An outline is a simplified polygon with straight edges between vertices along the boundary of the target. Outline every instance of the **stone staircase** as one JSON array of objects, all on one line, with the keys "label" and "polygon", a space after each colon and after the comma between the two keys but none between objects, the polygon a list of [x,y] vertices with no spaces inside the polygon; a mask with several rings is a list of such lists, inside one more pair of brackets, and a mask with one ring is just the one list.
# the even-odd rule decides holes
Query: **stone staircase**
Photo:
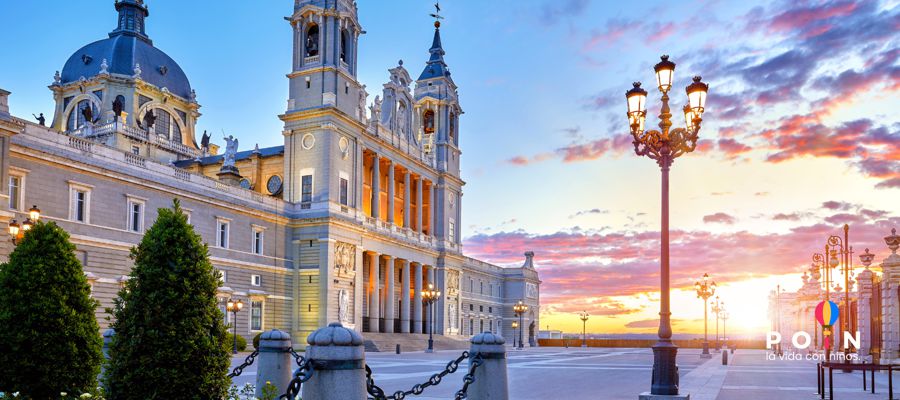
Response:
[{"label": "stone staircase", "polygon": [[[428,334],[382,333],[373,333],[367,332],[362,334],[364,339],[364,347],[366,352],[394,352],[398,343],[402,352],[421,352],[427,349]],[[452,336],[434,335],[434,350],[465,350],[470,348],[469,337],[463,336]]]}]

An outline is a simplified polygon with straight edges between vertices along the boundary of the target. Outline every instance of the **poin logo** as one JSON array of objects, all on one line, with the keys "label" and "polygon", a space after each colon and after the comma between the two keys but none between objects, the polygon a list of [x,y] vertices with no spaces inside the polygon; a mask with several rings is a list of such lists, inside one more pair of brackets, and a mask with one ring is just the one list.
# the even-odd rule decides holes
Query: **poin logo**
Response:
[{"label": "poin logo", "polygon": [[[834,302],[828,301],[822,301],[817,306],[815,310],[815,317],[817,321],[822,328],[823,342],[825,350],[831,350],[831,345],[833,332],[832,327],[838,320],[840,312],[839,308]],[[792,336],[791,341],[794,348],[799,349],[805,349],[809,347],[812,342],[812,337],[808,332],[802,331],[797,331]],[[860,333],[857,331],[854,335],[849,332],[845,331],[843,335],[843,349],[849,349],[851,343],[855,348],[859,348],[860,344]],[[767,336],[766,341],[766,348],[771,349],[773,345],[780,344],[782,339],[780,332],[770,331]]]},{"label": "poin logo", "polygon": [[823,336],[825,337],[824,344],[825,349],[830,349],[831,345],[830,337],[832,334],[832,327],[838,319],[840,311],[838,306],[834,302],[828,301],[822,301],[816,306],[815,315],[816,319],[822,327],[823,331]]}]

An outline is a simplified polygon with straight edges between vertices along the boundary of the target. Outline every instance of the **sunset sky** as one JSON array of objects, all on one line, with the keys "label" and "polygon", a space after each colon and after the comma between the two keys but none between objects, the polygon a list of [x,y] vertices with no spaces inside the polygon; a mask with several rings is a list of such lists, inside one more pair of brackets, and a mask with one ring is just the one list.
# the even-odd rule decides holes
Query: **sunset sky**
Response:
[{"label": "sunset sky", "polygon": [[[882,240],[900,221],[900,1],[806,1],[742,2],[732,1],[636,2],[572,0],[497,1],[445,0],[442,40],[465,113],[460,122],[464,188],[463,218],[466,255],[505,265],[521,264],[525,250],[534,250],[542,281],[542,326],[574,332],[582,329],[576,313],[585,310],[593,316],[587,326],[592,333],[655,332],[659,281],[659,169],[653,161],[635,156],[626,125],[624,92],[637,80],[649,90],[656,85],[652,67],[665,53],[677,64],[671,105],[677,109],[687,100],[683,90],[692,75],[702,75],[710,90],[698,151],[676,160],[671,175],[673,316],[676,332],[702,332],[703,305],[692,292],[693,283],[707,271],[720,286],[719,293],[731,312],[728,330],[757,334],[766,329],[766,296],[778,283],[792,291],[801,285],[800,274],[828,237],[850,223],[850,242],[857,254],[867,247],[876,255],[876,264],[889,253]],[[281,123],[276,116],[285,110],[292,43],[289,25],[282,18],[292,12],[292,1],[242,2],[151,0],[147,32],[157,46],[174,58],[186,72],[202,106],[198,130],[234,134],[244,147],[281,145]],[[112,1],[58,1],[0,3],[5,20],[0,36],[29,38],[3,42],[6,56],[0,66],[0,88],[10,90],[13,115],[53,114],[53,99],[47,87],[68,56],[86,42],[101,39],[116,26]],[[432,34],[431,1],[359,1],[360,21],[367,33],[360,40],[359,79],[368,86],[371,102],[400,58],[415,77],[426,62]],[[657,124],[658,91],[650,91],[648,125]]]}]

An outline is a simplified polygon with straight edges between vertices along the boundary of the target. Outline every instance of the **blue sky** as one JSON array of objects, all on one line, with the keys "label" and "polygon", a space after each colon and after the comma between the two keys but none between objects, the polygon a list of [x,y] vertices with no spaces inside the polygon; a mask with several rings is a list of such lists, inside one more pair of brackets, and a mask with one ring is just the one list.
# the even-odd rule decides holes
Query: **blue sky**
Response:
[{"label": "blue sky", "polygon": [[[534,250],[543,275],[544,321],[578,327],[573,313],[584,309],[607,318],[597,322],[607,331],[653,327],[658,246],[659,172],[654,162],[634,156],[626,129],[624,92],[638,79],[651,91],[649,116],[655,115],[658,102],[652,67],[664,53],[677,63],[672,105],[680,108],[690,75],[701,74],[711,86],[699,150],[674,162],[672,204],[674,286],[686,289],[674,301],[690,301],[692,281],[707,271],[737,298],[762,297],[778,282],[790,288],[822,241],[844,223],[851,223],[851,238],[857,248],[884,249],[881,238],[900,223],[900,118],[895,110],[900,101],[900,2],[893,0],[857,2],[812,0],[751,2],[696,0],[681,2],[560,0],[502,1],[444,0],[442,38],[464,112],[459,124],[465,191],[463,230],[468,254],[503,264],[520,263],[524,250]],[[148,35],[185,70],[202,106],[198,129],[237,135],[245,147],[282,144],[280,114],[285,110],[292,45],[289,25],[282,19],[292,12],[292,1],[195,1],[149,0]],[[52,116],[53,104],[49,86],[54,72],[82,45],[105,37],[116,25],[112,1],[58,1],[0,2],[4,58],[0,66],[0,88],[12,91],[12,113],[22,117],[39,112]],[[360,39],[359,78],[368,88],[371,103],[399,59],[414,77],[422,71],[433,34],[431,1],[359,1],[360,22],[367,33]],[[764,311],[748,303],[746,330],[765,325]],[[680,319],[690,322],[703,312],[700,305]]]}]

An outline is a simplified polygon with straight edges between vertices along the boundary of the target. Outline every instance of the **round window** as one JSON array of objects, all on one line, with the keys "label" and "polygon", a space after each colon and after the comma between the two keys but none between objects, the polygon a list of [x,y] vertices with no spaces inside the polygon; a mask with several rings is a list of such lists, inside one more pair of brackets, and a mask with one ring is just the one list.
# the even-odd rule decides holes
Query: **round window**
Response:
[{"label": "round window", "polygon": [[245,178],[240,181],[240,187],[244,189],[251,189],[252,187],[251,182],[247,179]]},{"label": "round window", "polygon": [[273,175],[268,179],[267,184],[267,188],[268,192],[272,195],[276,195],[281,193],[283,184],[282,178],[277,175]]}]

